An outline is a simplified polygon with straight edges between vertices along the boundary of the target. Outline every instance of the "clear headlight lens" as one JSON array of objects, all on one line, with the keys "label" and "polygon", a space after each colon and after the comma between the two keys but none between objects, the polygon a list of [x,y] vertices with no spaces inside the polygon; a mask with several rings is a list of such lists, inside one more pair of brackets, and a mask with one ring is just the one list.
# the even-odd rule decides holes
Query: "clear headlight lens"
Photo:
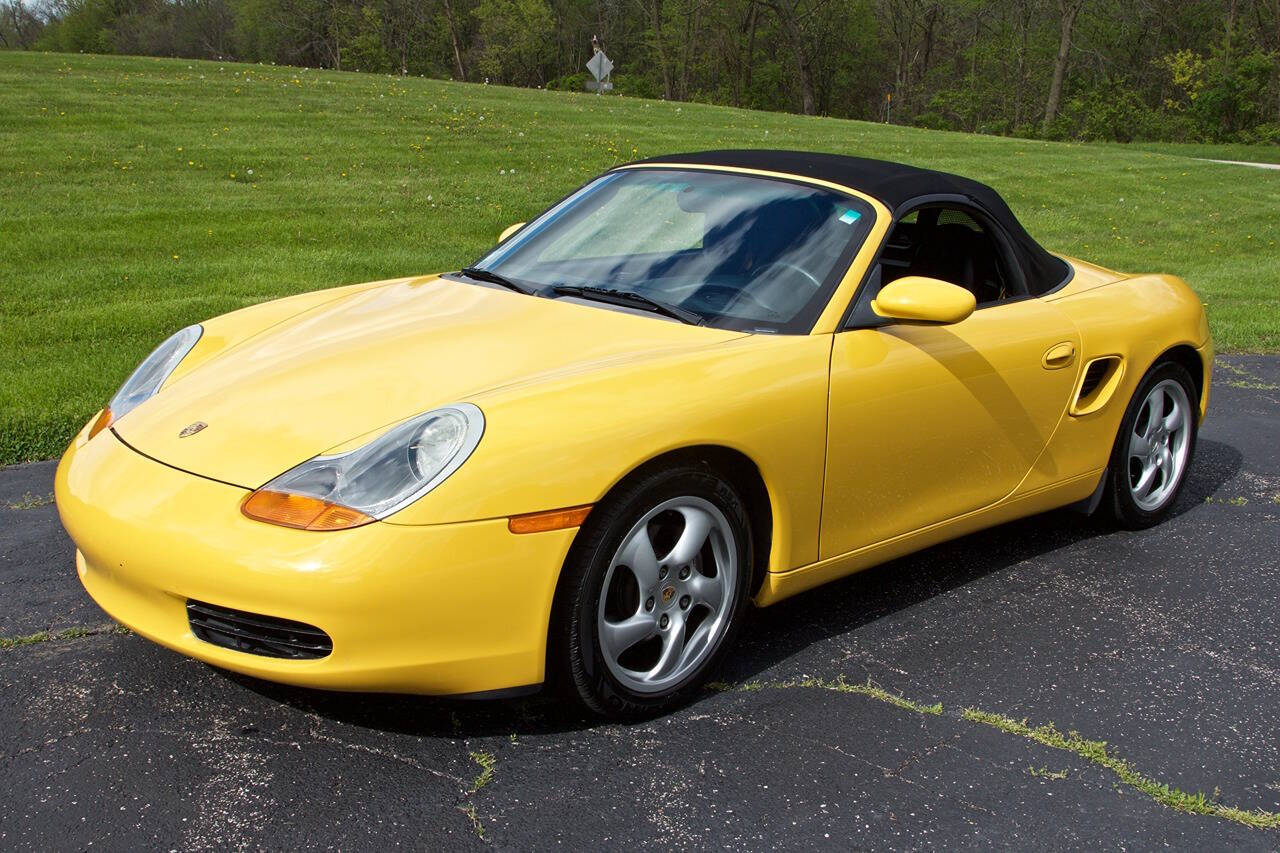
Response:
[{"label": "clear headlight lens", "polygon": [[314,457],[268,482],[246,500],[242,507],[245,514],[255,519],[298,528],[316,530],[345,529],[387,517],[430,491],[456,470],[470,455],[480,440],[484,426],[483,414],[472,404],[462,403],[436,409],[401,423],[365,445],[345,453]]},{"label": "clear headlight lens", "polygon": [[202,326],[197,324],[182,329],[160,344],[135,370],[111,399],[91,429],[90,437],[110,426],[126,414],[154,395],[200,339],[203,332]]}]

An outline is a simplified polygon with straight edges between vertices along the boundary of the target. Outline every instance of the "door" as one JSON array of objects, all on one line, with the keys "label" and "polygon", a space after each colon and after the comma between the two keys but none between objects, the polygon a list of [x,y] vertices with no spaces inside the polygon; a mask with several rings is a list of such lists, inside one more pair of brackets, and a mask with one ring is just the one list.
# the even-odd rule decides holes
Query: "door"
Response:
[{"label": "door", "polygon": [[827,455],[821,534],[821,556],[825,559],[902,535],[995,503],[1015,490],[1043,451],[1065,411],[1078,371],[1079,336],[1068,319],[1055,307],[1034,297],[983,306],[963,322],[944,326],[901,323],[842,332],[834,337],[831,365]]}]

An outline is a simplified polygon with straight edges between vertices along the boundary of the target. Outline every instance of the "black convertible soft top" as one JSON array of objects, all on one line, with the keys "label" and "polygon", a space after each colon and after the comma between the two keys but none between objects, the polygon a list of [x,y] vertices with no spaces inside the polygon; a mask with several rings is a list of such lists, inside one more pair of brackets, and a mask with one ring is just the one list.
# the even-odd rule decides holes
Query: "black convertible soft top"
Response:
[{"label": "black convertible soft top", "polygon": [[1071,275],[1069,265],[1043,248],[1029,235],[997,192],[990,187],[968,178],[893,162],[844,155],[783,150],[745,149],[741,150],[720,150],[670,155],[638,161],[650,165],[666,163],[733,167],[778,172],[822,180],[858,190],[881,201],[896,215],[904,208],[928,201],[930,196],[961,196],[992,218],[1008,236],[1031,293],[1044,293],[1063,283]]}]

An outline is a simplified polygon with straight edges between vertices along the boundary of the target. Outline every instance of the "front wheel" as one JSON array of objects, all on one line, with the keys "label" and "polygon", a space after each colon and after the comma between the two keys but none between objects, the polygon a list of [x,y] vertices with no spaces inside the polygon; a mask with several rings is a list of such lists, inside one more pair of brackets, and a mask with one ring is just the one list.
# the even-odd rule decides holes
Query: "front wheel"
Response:
[{"label": "front wheel", "polygon": [[1196,444],[1199,412],[1196,405],[1194,385],[1186,369],[1176,363],[1164,362],[1152,368],[1139,385],[1126,411],[1110,462],[1106,503],[1114,520],[1128,529],[1142,529],[1161,522],[1172,509],[1184,483]]},{"label": "front wheel", "polygon": [[552,660],[572,694],[594,712],[617,717],[633,717],[665,710],[684,701],[701,682],[731,641],[742,616],[749,593],[751,549],[749,526],[743,501],[726,481],[709,469],[689,467],[650,474],[625,487],[593,510],[566,564],[550,634]]}]

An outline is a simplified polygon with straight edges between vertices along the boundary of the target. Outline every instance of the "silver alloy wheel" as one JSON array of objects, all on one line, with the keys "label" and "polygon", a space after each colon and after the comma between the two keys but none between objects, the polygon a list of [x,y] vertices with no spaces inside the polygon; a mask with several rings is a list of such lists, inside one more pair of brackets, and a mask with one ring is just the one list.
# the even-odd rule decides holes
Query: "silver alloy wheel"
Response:
[{"label": "silver alloy wheel", "polygon": [[1182,384],[1167,378],[1151,389],[1139,410],[1128,440],[1127,462],[1130,493],[1138,507],[1149,512],[1162,508],[1178,486],[1185,471],[1190,451],[1192,415],[1188,396]]},{"label": "silver alloy wheel", "polygon": [[674,687],[712,655],[725,635],[736,599],[739,571],[736,534],[724,514],[717,507],[702,498],[687,496],[667,500],[648,511],[623,539],[606,572],[598,607],[597,629],[602,656],[612,675],[624,686],[638,693],[657,693]]}]

